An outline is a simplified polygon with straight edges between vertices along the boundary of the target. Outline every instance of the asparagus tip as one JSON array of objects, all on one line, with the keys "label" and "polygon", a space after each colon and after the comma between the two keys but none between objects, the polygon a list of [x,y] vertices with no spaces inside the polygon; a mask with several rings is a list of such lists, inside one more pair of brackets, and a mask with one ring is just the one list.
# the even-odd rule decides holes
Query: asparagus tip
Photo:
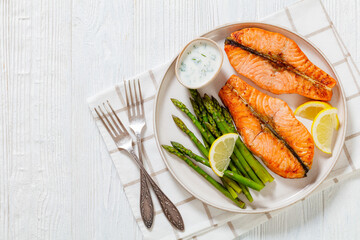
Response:
[{"label": "asparagus tip", "polygon": [[169,150],[167,149],[171,146],[166,145],[162,145],[160,146],[166,150]]}]

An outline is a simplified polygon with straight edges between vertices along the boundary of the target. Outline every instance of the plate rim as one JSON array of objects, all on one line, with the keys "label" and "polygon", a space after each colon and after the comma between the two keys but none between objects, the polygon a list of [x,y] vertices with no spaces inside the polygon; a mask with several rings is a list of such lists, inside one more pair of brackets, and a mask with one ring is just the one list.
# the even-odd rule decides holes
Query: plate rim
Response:
[{"label": "plate rim", "polygon": [[[341,153],[341,149],[335,157],[335,159],[330,167],[324,176],[316,185],[312,190],[304,193],[301,197],[281,206],[277,207],[267,210],[259,210],[255,209],[249,210],[239,208],[235,210],[224,207],[219,206],[209,202],[205,199],[200,196],[187,188],[178,178],[170,167],[163,152],[161,145],[158,138],[156,123],[157,118],[156,117],[156,110],[158,103],[159,91],[163,83],[164,83],[165,77],[176,60],[180,52],[179,52],[168,62],[170,63],[167,68],[156,91],[153,108],[153,125],[155,141],[162,160],[165,164],[174,179],[190,194],[202,202],[218,209],[230,212],[246,214],[252,214],[267,213],[283,209],[292,205],[307,197],[317,189],[325,180],[329,175],[332,170],[338,161]],[[253,25],[263,25],[280,29],[287,31],[297,36],[309,44],[323,57],[333,72],[334,74],[340,89],[342,99],[344,103],[344,129],[343,133],[341,137],[341,142],[339,148],[342,149],[344,145],[348,121],[347,104],[344,89],[341,82],[339,81],[339,77],[333,65],[325,54],[313,43],[302,35],[291,30],[289,28],[277,25],[254,21],[248,22],[237,21],[220,25],[195,37],[194,39],[211,33],[233,25],[244,24]]]}]

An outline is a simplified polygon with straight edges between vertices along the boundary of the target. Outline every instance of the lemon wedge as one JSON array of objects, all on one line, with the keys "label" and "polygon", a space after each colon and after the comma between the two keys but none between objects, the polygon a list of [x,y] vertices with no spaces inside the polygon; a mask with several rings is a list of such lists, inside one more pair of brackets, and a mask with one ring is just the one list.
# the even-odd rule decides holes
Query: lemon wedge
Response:
[{"label": "lemon wedge", "polygon": [[339,127],[339,121],[337,115],[337,109],[335,108],[328,108],[319,112],[315,118],[312,124],[311,131],[315,144],[322,152],[329,154],[331,154],[331,147],[332,139],[334,134],[334,130],[337,130]]},{"label": "lemon wedge", "polygon": [[235,143],[238,137],[238,135],[234,133],[229,133],[224,135],[223,135],[214,141],[211,146],[209,153],[209,162],[212,169],[215,173],[217,176],[222,177],[230,162],[230,157],[232,154],[234,149]]},{"label": "lemon wedge", "polygon": [[310,120],[314,120],[318,113],[321,111],[332,107],[331,105],[325,102],[317,101],[310,101],[303,104],[298,107],[297,108],[294,113],[297,116],[299,116]]}]

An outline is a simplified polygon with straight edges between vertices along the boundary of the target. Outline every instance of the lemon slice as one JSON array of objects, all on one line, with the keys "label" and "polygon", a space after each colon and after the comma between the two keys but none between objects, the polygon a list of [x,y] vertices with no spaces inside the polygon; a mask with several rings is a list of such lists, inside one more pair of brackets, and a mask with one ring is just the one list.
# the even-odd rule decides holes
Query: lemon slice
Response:
[{"label": "lemon slice", "polygon": [[320,111],[318,114],[315,118],[312,124],[311,131],[315,144],[322,152],[329,154],[331,154],[331,145],[334,132],[335,128],[337,130],[339,126],[339,122],[337,116],[337,109],[335,108],[330,108]]},{"label": "lemon slice", "polygon": [[331,105],[325,102],[317,101],[310,101],[303,104],[298,107],[297,108],[294,113],[297,116],[299,116],[310,120],[314,120],[318,113],[321,111],[332,107]]},{"label": "lemon slice", "polygon": [[215,173],[217,176],[222,177],[230,162],[230,157],[232,154],[234,149],[235,143],[238,137],[238,135],[234,133],[230,133],[221,136],[212,143],[209,154],[209,159],[210,165],[212,169]]}]

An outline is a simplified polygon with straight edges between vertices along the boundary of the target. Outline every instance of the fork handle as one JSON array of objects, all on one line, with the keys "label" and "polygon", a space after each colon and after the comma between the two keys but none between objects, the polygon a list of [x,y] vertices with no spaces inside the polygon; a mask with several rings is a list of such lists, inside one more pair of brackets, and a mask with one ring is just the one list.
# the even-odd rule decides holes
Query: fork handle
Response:
[{"label": "fork handle", "polygon": [[165,216],[173,226],[180,230],[184,230],[184,223],[181,215],[177,208],[162,191],[147,172],[136,155],[133,149],[128,151],[132,157],[136,162],[145,175],[152,187],[158,199]]},{"label": "fork handle", "polygon": [[140,210],[141,214],[144,224],[147,228],[151,228],[152,224],[153,224],[154,212],[154,208],[153,204],[148,185],[146,181],[146,177],[142,170],[141,169],[140,184]]},{"label": "fork handle", "polygon": [[[146,176],[143,170],[140,170],[140,208],[141,216],[145,226],[150,229],[153,223],[154,213],[154,207],[150,193],[149,187],[146,180],[147,180]],[[143,164],[142,155],[142,151],[141,138],[137,137],[138,154],[140,162]]]}]

